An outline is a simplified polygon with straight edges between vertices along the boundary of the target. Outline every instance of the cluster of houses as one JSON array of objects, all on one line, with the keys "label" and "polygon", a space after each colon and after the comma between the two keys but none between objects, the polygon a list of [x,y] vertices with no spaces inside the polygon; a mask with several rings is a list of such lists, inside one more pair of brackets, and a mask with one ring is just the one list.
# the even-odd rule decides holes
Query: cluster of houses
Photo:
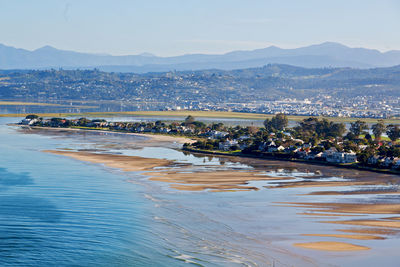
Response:
[{"label": "cluster of houses", "polygon": [[41,121],[37,118],[29,119],[30,118],[25,118],[19,123],[22,125],[30,125],[30,126],[35,124],[37,123]]},{"label": "cluster of houses", "polygon": [[351,151],[349,152],[343,152],[337,151],[336,147],[331,147],[331,148],[322,152],[311,152],[312,145],[304,142],[300,139],[292,139],[300,145],[294,147],[293,145],[286,147],[282,145],[276,145],[274,141],[271,141],[267,143],[263,143],[259,146],[259,150],[263,152],[278,152],[292,154],[295,156],[293,157],[309,160],[315,160],[324,161],[332,163],[352,163],[357,162],[357,154]]},{"label": "cluster of houses", "polygon": [[374,166],[386,168],[392,168],[396,169],[400,168],[400,158],[396,157],[389,157],[381,156],[373,155],[375,156],[370,156],[368,159],[368,164],[372,166]]},{"label": "cluster of houses", "polygon": [[[113,130],[121,130],[139,133],[150,133],[177,134],[192,135],[196,133],[194,127],[177,124],[170,128],[171,125],[148,123],[137,123],[109,122],[102,120],[70,119],[70,120],[57,118],[40,120],[39,118],[30,119],[26,118],[20,122],[24,125],[36,125],[52,127],[61,127],[80,126],[96,128],[107,128]],[[319,160],[334,163],[352,163],[357,162],[357,157],[355,153],[351,152],[339,152],[333,147],[323,152],[315,153],[311,151],[312,145],[303,142],[301,139],[292,139],[292,141],[298,143],[297,147],[293,145],[286,147],[282,145],[278,145],[272,138],[270,141],[261,143],[257,149],[262,152],[276,152],[292,154],[296,157],[308,160]],[[243,150],[249,146],[247,140],[252,138],[248,135],[243,135],[236,139],[228,139],[229,133],[227,132],[208,129],[196,134],[200,137],[220,141],[217,148],[222,151],[237,150]]]},{"label": "cluster of houses", "polygon": [[[261,143],[258,147],[259,152],[287,154],[293,155],[293,157],[307,160],[322,161],[338,164],[349,164],[358,162],[356,153],[352,151],[344,152],[338,151],[334,146],[322,152],[315,152],[311,151],[312,145],[305,143],[300,139],[291,139],[298,144],[296,146],[292,145],[286,147],[283,145],[277,145],[274,140]],[[400,169],[400,157],[390,157],[374,155],[368,158],[368,166],[374,167]],[[241,137],[237,140],[229,140],[229,139],[219,143],[219,150],[227,151],[232,150],[233,147],[242,150],[248,146],[244,143],[241,143]],[[360,146],[360,149],[364,149],[367,146]]]},{"label": "cluster of houses", "polygon": [[21,122],[22,125],[50,127],[65,127],[78,126],[94,128],[126,131],[139,133],[143,133],[182,134],[194,134],[194,128],[181,125],[177,125],[173,127],[168,127],[164,125],[155,125],[152,123],[135,123],[113,122],[108,122],[104,120],[93,120],[71,119],[72,120],[64,119],[45,119],[41,120],[37,118],[33,119],[29,119],[25,118]]},{"label": "cluster of houses", "polygon": [[[315,160],[324,161],[332,163],[353,163],[357,162],[357,155],[353,152],[340,152],[334,147],[331,148],[322,152],[315,152],[311,151],[312,145],[304,142],[303,140],[291,138],[292,143],[296,143],[296,145],[292,145],[286,146],[281,144],[277,144],[274,139],[271,139],[267,142],[262,142],[258,147],[258,151],[270,153],[284,153],[293,155],[294,157],[309,160]],[[230,134],[226,132],[210,131],[204,134],[209,139],[217,140],[222,139],[218,144],[218,149],[224,151],[239,150],[243,150],[247,148],[249,143],[244,141],[252,138],[247,135],[243,135],[236,139],[226,139],[224,138]]]},{"label": "cluster of houses", "polygon": [[[228,131],[220,131],[211,129],[211,127],[197,127],[178,123],[166,124],[161,122],[151,123],[139,122],[135,123],[117,122],[108,122],[104,120],[89,120],[84,118],[67,120],[59,118],[47,119],[43,119],[32,117],[23,119],[20,124],[31,126],[56,127],[73,127],[73,126],[125,131],[141,133],[177,134],[200,138],[200,140],[208,140],[212,145],[210,149],[225,151],[233,151],[238,150],[242,151],[248,148],[259,152],[277,156],[282,155],[286,155],[292,158],[333,163],[338,164],[349,164],[357,162],[357,154],[352,151],[343,152],[338,150],[333,146],[328,149],[324,149],[322,143],[313,146],[309,143],[305,143],[303,140],[294,138],[288,133],[284,133],[285,139],[277,138],[272,132],[267,142],[256,143],[259,146],[254,148],[254,138],[250,133],[239,135],[233,135],[231,129],[223,128]],[[368,165],[383,168],[389,168],[400,169],[400,158],[394,157],[386,157],[375,155],[368,157]],[[366,149],[367,145],[357,145],[360,150]],[[239,136],[233,139],[232,136]]]}]

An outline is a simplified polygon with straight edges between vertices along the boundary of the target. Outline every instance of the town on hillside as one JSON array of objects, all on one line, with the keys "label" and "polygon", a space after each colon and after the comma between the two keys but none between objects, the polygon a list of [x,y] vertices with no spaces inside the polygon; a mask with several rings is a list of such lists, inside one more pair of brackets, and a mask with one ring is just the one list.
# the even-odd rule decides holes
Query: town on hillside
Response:
[{"label": "town on hillside", "polygon": [[348,131],[343,123],[337,123],[315,117],[310,117],[303,120],[294,127],[289,128],[287,116],[280,113],[271,118],[264,121],[264,127],[249,126],[245,127],[239,126],[229,127],[221,123],[206,124],[196,120],[193,116],[189,116],[182,122],[165,123],[161,121],[151,122],[108,122],[103,119],[89,119],[85,118],[73,119],[58,118],[44,119],[34,114],[26,116],[20,123],[22,125],[42,127],[73,128],[92,130],[102,130],[123,132],[163,134],[188,137],[196,140],[194,144],[185,143],[183,149],[195,152],[210,153],[220,153],[238,155],[244,155],[275,159],[308,161],[323,164],[332,164],[336,165],[389,170],[394,171],[400,170],[400,145],[396,142],[400,137],[400,125],[386,125],[383,120],[379,120],[369,128],[366,122],[358,120],[350,124]]}]

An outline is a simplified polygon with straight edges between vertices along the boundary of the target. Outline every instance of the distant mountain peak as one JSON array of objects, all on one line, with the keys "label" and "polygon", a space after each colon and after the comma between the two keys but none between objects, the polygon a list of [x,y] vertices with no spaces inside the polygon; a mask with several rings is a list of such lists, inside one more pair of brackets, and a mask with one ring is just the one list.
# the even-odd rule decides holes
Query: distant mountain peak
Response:
[{"label": "distant mountain peak", "polygon": [[146,52],[139,54],[139,56],[146,57],[156,57],[154,54]]},{"label": "distant mountain peak", "polygon": [[318,45],[321,46],[327,46],[342,47],[349,47],[340,43],[336,42],[326,41],[328,42],[324,42]]},{"label": "distant mountain peak", "polygon": [[354,48],[335,42],[325,42],[318,44],[296,48],[283,49],[274,45],[264,48],[245,51],[234,51],[223,54],[188,54],[179,56],[159,57],[150,53],[142,53],[138,55],[116,56],[105,54],[95,54],[58,49],[49,45],[44,46],[32,51],[13,47],[0,44],[0,69],[40,69],[61,67],[66,68],[86,68],[114,66],[114,69],[126,72],[155,72],[177,70],[195,70],[214,69],[229,70],[263,66],[269,64],[285,64],[310,68],[319,67],[350,67],[357,68],[388,67],[400,64],[400,51],[381,52],[377,50],[365,48]]},{"label": "distant mountain peak", "polygon": [[45,46],[39,48],[33,51],[33,52],[40,51],[53,51],[57,50],[58,52],[58,49],[49,45],[45,45]]},{"label": "distant mountain peak", "polygon": [[306,48],[321,48],[338,49],[351,49],[351,48],[347,46],[337,42],[333,42],[327,41],[329,42],[325,42],[318,44],[311,45],[309,46],[304,47]]}]

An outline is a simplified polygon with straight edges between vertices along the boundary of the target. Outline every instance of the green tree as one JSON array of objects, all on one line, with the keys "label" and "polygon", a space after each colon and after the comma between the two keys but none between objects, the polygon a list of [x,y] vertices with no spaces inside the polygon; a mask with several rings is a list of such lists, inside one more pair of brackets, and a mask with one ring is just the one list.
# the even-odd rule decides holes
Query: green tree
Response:
[{"label": "green tree", "polygon": [[83,126],[84,126],[91,122],[89,119],[82,117],[83,118],[79,118],[78,123],[78,125]]},{"label": "green tree", "polygon": [[363,133],[364,133],[364,130],[368,130],[368,126],[367,126],[366,122],[359,120],[355,121],[357,122],[351,123],[350,132],[354,134],[357,137]]},{"label": "green tree", "polygon": [[26,116],[25,119],[30,119],[30,120],[34,119],[38,119],[40,117],[38,115],[34,114],[30,114]]},{"label": "green tree", "polygon": [[186,117],[184,124],[186,125],[193,124],[195,122],[195,118],[192,116],[190,115]]},{"label": "green tree", "polygon": [[386,127],[387,131],[386,132],[389,138],[394,142],[399,138],[400,138],[400,130],[399,125],[395,125],[391,124]]},{"label": "green tree", "polygon": [[331,126],[329,136],[336,138],[337,137],[342,137],[346,131],[346,127],[344,123],[333,123]]},{"label": "green tree", "polygon": [[222,123],[214,123],[211,125],[211,129],[214,130],[219,131],[223,129],[224,128],[224,124]]},{"label": "green tree", "polygon": [[368,132],[365,136],[365,139],[369,142],[373,141],[372,140],[372,137]]},{"label": "green tree", "polygon": [[286,115],[282,113],[278,113],[280,114],[277,114],[270,119],[267,119],[264,121],[264,125],[267,131],[270,132],[282,131],[283,130],[287,127],[288,123],[288,119]]},{"label": "green tree", "polygon": [[379,140],[382,134],[385,132],[386,128],[385,124],[383,120],[378,120],[378,122],[371,127],[372,131],[375,136],[375,140]]}]

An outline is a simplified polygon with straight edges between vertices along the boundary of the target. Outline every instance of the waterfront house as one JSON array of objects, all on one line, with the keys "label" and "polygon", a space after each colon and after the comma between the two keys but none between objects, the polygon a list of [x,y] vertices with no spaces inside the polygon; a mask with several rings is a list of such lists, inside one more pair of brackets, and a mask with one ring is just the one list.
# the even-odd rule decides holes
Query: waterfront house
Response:
[{"label": "waterfront house", "polygon": [[26,125],[32,125],[39,121],[39,120],[35,118],[36,119],[26,119],[26,118],[22,120],[21,123],[21,124]]},{"label": "waterfront house", "polygon": [[357,162],[357,158],[356,153],[352,152],[346,153],[348,152],[335,152],[332,154],[327,156],[326,159],[327,162],[336,163],[352,163]]},{"label": "waterfront house", "polygon": [[227,151],[231,149],[231,147],[239,145],[237,144],[239,143],[235,140],[227,140],[224,142],[220,142],[219,145],[219,150]]},{"label": "waterfront house", "polygon": [[375,155],[371,156],[368,158],[368,164],[371,165],[377,165],[379,161],[379,157]]}]

